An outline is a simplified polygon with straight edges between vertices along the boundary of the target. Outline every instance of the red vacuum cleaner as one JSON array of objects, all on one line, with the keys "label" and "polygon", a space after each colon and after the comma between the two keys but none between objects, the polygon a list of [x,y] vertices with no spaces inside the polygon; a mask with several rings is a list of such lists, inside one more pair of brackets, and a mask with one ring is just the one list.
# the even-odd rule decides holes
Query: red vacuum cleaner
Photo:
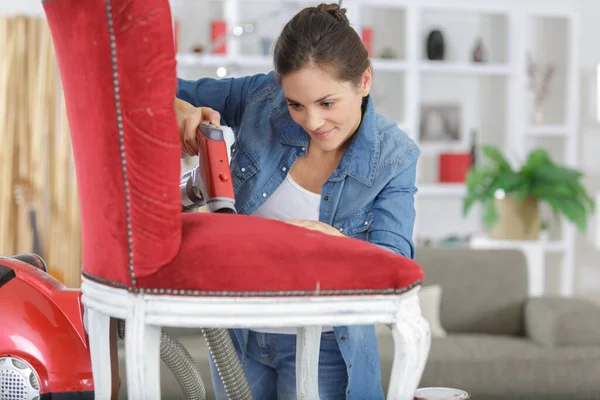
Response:
[{"label": "red vacuum cleaner", "polygon": [[92,372],[87,337],[83,324],[83,308],[80,301],[81,291],[67,288],[60,282],[47,273],[47,268],[41,257],[33,254],[27,254],[0,259],[0,312],[2,316],[0,326],[0,399],[30,400],[35,399],[94,399]]},{"label": "red vacuum cleaner", "polygon": [[[23,400],[73,400],[94,399],[94,388],[88,340],[84,324],[84,311],[80,298],[80,290],[68,288],[49,274],[44,260],[36,254],[24,254],[10,257],[0,257],[0,399]],[[206,205],[209,212],[235,213],[234,195],[225,141],[222,130],[204,124],[198,130],[198,144],[199,166],[183,175],[180,184],[182,199],[182,211],[189,212]],[[183,346],[164,329],[161,344],[161,358],[177,378],[186,399],[205,399],[206,393],[202,379],[192,359]],[[222,379],[240,379],[240,365],[231,365],[230,354],[235,352],[225,330],[205,329],[205,336],[210,348],[211,340],[215,341],[213,347],[227,352],[222,354],[211,350],[214,360],[225,368]],[[124,326],[121,322],[119,333],[122,339]]]}]

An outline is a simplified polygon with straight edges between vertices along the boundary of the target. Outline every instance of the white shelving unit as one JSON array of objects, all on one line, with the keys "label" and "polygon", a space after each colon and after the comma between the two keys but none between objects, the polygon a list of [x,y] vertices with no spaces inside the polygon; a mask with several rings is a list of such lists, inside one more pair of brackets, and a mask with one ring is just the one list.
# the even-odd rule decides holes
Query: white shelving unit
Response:
[{"label": "white shelving unit", "polygon": [[[566,0],[396,0],[345,0],[343,5],[353,26],[360,34],[365,27],[372,27],[374,56],[372,63],[375,75],[372,95],[377,111],[396,121],[424,150],[418,173],[417,218],[415,236],[449,234],[448,229],[457,229],[457,234],[473,233],[482,228],[477,224],[461,219],[462,199],[466,192],[463,184],[438,183],[436,165],[439,152],[468,151],[470,130],[477,130],[478,144],[500,145],[509,155],[522,159],[532,147],[545,146],[558,161],[577,167],[579,115],[579,25],[578,4]],[[314,1],[272,0],[172,0],[175,18],[179,21],[180,30],[178,62],[180,77],[216,76],[217,68],[227,68],[229,73],[242,75],[269,71],[272,67],[271,55],[263,53],[264,40],[273,40],[288,19],[303,7],[318,4]],[[431,144],[420,139],[421,104],[436,103],[457,104],[460,108],[459,140],[449,144]],[[530,115],[527,68],[528,51],[537,63],[554,63],[556,69],[552,88],[543,109],[545,120],[543,124],[533,124]],[[563,221],[560,235],[542,244],[545,252],[562,255],[561,294],[573,293],[575,228]],[[197,43],[208,49],[210,41],[210,21],[223,18],[228,31],[226,55],[189,53]],[[426,36],[433,28],[444,32],[447,52],[444,61],[428,61],[425,49]],[[471,54],[475,40],[482,37],[487,60],[483,63],[471,62]],[[254,33],[240,36],[232,34],[234,27],[243,27],[254,22]],[[395,58],[380,58],[385,50],[391,50]],[[432,207],[445,211],[441,221],[439,213],[432,212]]]},{"label": "white shelving unit", "polygon": [[534,137],[555,137],[564,138],[569,136],[570,132],[569,127],[565,125],[542,125],[540,126],[529,126],[525,132],[527,136]]},{"label": "white shelving unit", "polygon": [[420,71],[424,73],[447,74],[451,74],[473,76],[510,76],[512,71],[509,66],[500,64],[495,65],[485,64],[477,64],[462,62],[427,61],[420,61]]},{"label": "white shelving unit", "polygon": [[417,196],[426,196],[447,197],[451,196],[462,197],[466,195],[466,188],[464,184],[456,183],[434,184],[429,184],[425,183],[418,185],[418,191]]}]

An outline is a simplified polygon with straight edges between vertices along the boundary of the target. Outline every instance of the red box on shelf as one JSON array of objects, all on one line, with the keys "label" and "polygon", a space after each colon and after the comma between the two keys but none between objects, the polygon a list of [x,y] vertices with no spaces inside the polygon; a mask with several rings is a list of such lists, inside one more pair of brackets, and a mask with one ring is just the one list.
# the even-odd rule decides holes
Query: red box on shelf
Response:
[{"label": "red box on shelf", "polygon": [[211,24],[211,44],[213,48],[212,54],[226,54],[226,43],[227,39],[226,24],[226,20],[213,20]]},{"label": "red box on shelf", "polygon": [[365,47],[368,52],[369,57],[373,57],[373,51],[372,47],[373,43],[373,29],[369,27],[363,27],[361,31],[361,35],[363,43]]},{"label": "red box on shelf", "polygon": [[471,167],[472,161],[472,157],[470,153],[441,153],[439,159],[439,179],[440,183],[464,183],[467,174]]},{"label": "red box on shelf", "polygon": [[174,43],[175,51],[178,52],[179,52],[180,29],[180,23],[178,19],[175,19],[174,22],[173,30],[174,36]]}]

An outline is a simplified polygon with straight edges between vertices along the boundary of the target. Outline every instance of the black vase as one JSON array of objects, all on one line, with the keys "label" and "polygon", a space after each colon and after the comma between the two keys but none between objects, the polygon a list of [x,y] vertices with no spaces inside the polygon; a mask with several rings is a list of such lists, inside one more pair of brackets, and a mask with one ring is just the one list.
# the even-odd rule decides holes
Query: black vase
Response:
[{"label": "black vase", "polygon": [[443,60],[445,53],[445,47],[444,36],[440,30],[434,30],[429,33],[427,40],[427,58],[430,60]]}]

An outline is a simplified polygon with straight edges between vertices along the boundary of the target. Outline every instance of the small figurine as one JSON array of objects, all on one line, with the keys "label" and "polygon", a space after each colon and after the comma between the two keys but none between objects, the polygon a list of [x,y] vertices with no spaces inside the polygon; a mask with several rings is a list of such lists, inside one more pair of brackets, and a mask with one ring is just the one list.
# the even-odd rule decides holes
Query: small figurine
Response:
[{"label": "small figurine", "polygon": [[481,38],[478,38],[474,49],[473,51],[472,58],[474,62],[483,62],[485,61],[484,56],[484,51],[483,42]]},{"label": "small figurine", "polygon": [[380,53],[379,57],[382,59],[395,59],[397,58],[397,54],[396,53],[392,48],[386,47]]}]

